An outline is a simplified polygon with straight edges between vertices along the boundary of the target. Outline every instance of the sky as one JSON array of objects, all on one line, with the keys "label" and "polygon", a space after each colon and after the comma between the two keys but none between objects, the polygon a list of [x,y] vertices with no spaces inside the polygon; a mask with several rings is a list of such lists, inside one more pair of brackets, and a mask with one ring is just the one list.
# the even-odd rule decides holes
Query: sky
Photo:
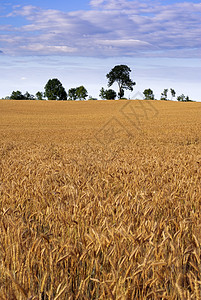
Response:
[{"label": "sky", "polygon": [[[124,64],[128,65],[132,71],[130,75],[132,79],[136,84],[133,91],[126,91],[125,96],[129,98],[139,98],[145,89],[149,88],[153,90],[155,97],[159,99],[163,90],[173,88],[176,92],[176,96],[183,94],[193,100],[201,101],[201,1],[147,0],[65,0],[1,0],[0,5],[0,66],[1,70],[0,83],[0,98],[11,95],[12,91],[19,90],[23,93],[27,92],[34,94],[39,91],[44,92],[44,87],[49,79],[58,78],[67,90],[84,84],[90,96],[98,98],[101,87],[108,88],[106,75],[115,65]],[[111,87],[117,92],[117,84]]]}]

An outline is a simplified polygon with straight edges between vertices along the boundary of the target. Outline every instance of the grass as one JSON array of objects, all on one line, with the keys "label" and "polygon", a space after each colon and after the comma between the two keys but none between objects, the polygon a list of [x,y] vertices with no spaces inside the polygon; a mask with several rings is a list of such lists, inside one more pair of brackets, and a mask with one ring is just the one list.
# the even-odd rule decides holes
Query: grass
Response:
[{"label": "grass", "polygon": [[201,104],[155,101],[99,101],[77,102],[35,101],[10,101],[0,101],[0,275],[0,299],[126,299],[200,299],[201,271],[201,172],[200,168],[201,162]]}]

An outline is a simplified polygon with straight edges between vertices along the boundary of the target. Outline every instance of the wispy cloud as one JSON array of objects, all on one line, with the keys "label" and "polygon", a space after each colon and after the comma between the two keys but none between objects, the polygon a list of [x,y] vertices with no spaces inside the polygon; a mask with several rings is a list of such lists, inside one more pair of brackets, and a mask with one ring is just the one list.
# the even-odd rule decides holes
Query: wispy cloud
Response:
[{"label": "wispy cloud", "polygon": [[20,46],[20,49],[25,49],[27,52],[28,50],[31,51],[33,54],[34,52],[36,53],[40,52],[40,54],[46,54],[48,51],[48,54],[52,54],[60,52],[61,53],[73,53],[76,49],[71,47],[65,46],[47,46],[43,45],[40,43],[32,43],[34,44],[30,44],[27,46]]},{"label": "wispy cloud", "polygon": [[[32,55],[45,55],[54,54],[71,55],[94,56],[123,56],[121,55],[152,56],[197,57],[201,57],[201,3],[182,2],[164,6],[162,2],[149,1],[105,0],[90,0],[91,9],[87,11],[64,12],[57,10],[46,10],[31,5],[14,7],[12,11],[6,16],[7,22],[1,29],[0,46],[3,52],[9,54]],[[23,21],[22,25],[15,26],[11,25],[11,20],[19,16]]]}]

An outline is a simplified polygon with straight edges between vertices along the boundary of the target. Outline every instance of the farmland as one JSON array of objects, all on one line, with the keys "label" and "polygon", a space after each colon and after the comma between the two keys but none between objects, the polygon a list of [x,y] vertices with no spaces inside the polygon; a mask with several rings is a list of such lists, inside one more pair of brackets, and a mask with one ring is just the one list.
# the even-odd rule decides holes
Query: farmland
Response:
[{"label": "farmland", "polygon": [[79,101],[2,101],[0,106],[0,299],[119,299],[201,299],[201,141],[201,103],[181,103],[169,101]]}]

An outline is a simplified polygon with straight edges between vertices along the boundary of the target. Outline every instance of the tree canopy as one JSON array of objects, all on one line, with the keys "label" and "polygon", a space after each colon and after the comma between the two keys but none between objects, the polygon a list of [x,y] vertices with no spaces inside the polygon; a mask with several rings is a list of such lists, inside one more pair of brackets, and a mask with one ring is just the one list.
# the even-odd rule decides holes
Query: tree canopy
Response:
[{"label": "tree canopy", "polygon": [[132,91],[133,91],[133,86],[137,84],[131,80],[130,75],[131,69],[126,65],[118,65],[114,67],[106,76],[108,80],[108,87],[112,86],[115,82],[117,82],[119,90],[118,94],[119,98],[122,98],[124,95],[124,89],[128,89]]},{"label": "tree canopy", "polygon": [[173,99],[176,95],[176,93],[174,89],[170,88],[170,90],[172,98],[170,99]]},{"label": "tree canopy", "polygon": [[167,97],[168,89],[164,89],[164,90],[161,94],[161,100],[167,100]]},{"label": "tree canopy", "polygon": [[69,88],[68,94],[68,98],[71,100],[77,100],[77,95],[76,88],[71,88],[70,90]]},{"label": "tree canopy", "polygon": [[49,99],[47,100],[67,100],[67,94],[61,82],[56,78],[52,79],[49,79],[49,80],[45,86],[45,91],[44,95]]},{"label": "tree canopy", "polygon": [[191,102],[193,101],[189,99],[189,96],[186,96],[183,94],[177,97],[177,99],[178,101],[183,102]]},{"label": "tree canopy", "polygon": [[145,97],[144,99],[147,100],[154,100],[154,94],[152,90],[150,89],[145,89],[143,93]]},{"label": "tree canopy", "polygon": [[41,100],[43,100],[43,92],[38,91],[36,94],[36,99]]},{"label": "tree canopy", "polygon": [[13,91],[10,97],[10,99],[19,100],[24,100],[25,98],[23,94],[22,95],[21,91],[17,90],[18,91]]},{"label": "tree canopy", "polygon": [[117,95],[115,91],[111,89],[106,90],[102,87],[100,91],[99,97],[100,95],[101,99],[105,99],[110,100],[115,99]]},{"label": "tree canopy", "polygon": [[77,98],[80,100],[85,100],[88,95],[86,88],[84,86],[80,86],[76,88]]},{"label": "tree canopy", "polygon": [[88,95],[88,93],[85,87],[84,86],[80,86],[76,88],[73,88],[69,89],[68,94],[69,99],[72,100],[77,100],[77,99],[81,100],[85,100]]},{"label": "tree canopy", "polygon": [[15,100],[34,100],[34,96],[32,95],[28,92],[27,92],[24,94],[22,94],[22,92],[18,90],[17,91],[13,91],[10,97],[8,98]]}]

